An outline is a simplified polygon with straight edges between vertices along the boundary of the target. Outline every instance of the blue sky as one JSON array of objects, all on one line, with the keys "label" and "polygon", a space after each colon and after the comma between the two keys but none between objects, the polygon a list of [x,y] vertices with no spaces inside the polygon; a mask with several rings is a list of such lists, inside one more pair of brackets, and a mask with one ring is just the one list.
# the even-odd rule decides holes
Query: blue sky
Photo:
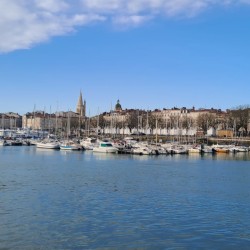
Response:
[{"label": "blue sky", "polygon": [[214,108],[227,109],[243,104],[249,104],[250,82],[250,1],[168,0],[135,0],[131,1],[115,0],[76,0],[72,1],[44,0],[42,4],[35,0],[20,1],[16,0],[0,0],[0,29],[1,33],[0,50],[0,83],[1,89],[0,112],[14,111],[23,114],[34,109],[50,111],[63,110],[75,110],[80,89],[87,102],[87,113],[93,115],[100,111],[108,111],[118,98],[124,108],[138,108],[147,109],[179,107]]}]

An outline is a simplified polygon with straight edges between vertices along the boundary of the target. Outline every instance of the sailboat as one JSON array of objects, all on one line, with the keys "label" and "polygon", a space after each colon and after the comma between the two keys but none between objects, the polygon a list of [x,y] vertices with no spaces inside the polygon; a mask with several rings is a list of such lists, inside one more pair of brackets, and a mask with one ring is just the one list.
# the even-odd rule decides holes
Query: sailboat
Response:
[{"label": "sailboat", "polygon": [[70,131],[70,114],[68,111],[67,126],[67,140],[63,142],[60,146],[60,150],[71,150],[69,151],[76,150],[81,150],[82,148],[83,147],[79,144],[75,143],[71,141],[69,141]]}]

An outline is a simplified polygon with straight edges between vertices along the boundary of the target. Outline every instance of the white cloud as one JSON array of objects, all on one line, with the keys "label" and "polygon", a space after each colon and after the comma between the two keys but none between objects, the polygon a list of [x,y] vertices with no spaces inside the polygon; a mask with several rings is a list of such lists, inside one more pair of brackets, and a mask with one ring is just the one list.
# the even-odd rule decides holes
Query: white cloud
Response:
[{"label": "white cloud", "polygon": [[27,49],[39,43],[47,41],[52,37],[66,34],[75,30],[77,26],[86,25],[93,22],[101,22],[109,20],[114,24],[124,27],[132,26],[133,27],[138,26],[158,16],[164,16],[169,18],[177,16],[188,17],[193,17],[207,8],[211,6],[221,5],[250,4],[250,0],[0,0],[0,32],[1,36],[0,43],[0,53],[8,52],[20,49]]},{"label": "white cloud", "polygon": [[127,15],[125,16],[117,16],[113,18],[113,23],[120,26],[122,25],[124,27],[134,27],[138,26],[147,21],[151,19],[151,17],[147,15],[146,16],[138,15]]},{"label": "white cloud", "polygon": [[59,0],[35,0],[35,3],[37,7],[42,9],[46,11],[54,12],[58,12],[66,10],[69,6],[65,1]]},{"label": "white cloud", "polygon": [[76,26],[85,25],[91,22],[104,20],[106,18],[94,13],[87,13],[75,11],[71,11],[72,6],[69,5],[69,0],[68,2],[60,0],[45,0],[41,1],[35,0],[0,0],[0,32],[1,36],[0,43],[0,52],[8,52],[20,49],[27,49],[39,43],[44,42],[55,36],[66,34],[73,31]]}]

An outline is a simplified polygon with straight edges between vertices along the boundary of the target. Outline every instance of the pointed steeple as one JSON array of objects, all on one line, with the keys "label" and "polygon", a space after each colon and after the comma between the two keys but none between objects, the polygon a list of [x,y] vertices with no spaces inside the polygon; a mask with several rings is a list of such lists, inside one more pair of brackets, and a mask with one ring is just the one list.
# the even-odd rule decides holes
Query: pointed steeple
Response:
[{"label": "pointed steeple", "polygon": [[85,116],[85,108],[83,104],[82,93],[82,91],[80,91],[80,94],[77,105],[76,112],[77,113],[81,116]]},{"label": "pointed steeple", "polygon": [[80,93],[77,106],[79,106],[79,107],[83,105],[82,92],[81,90]]}]

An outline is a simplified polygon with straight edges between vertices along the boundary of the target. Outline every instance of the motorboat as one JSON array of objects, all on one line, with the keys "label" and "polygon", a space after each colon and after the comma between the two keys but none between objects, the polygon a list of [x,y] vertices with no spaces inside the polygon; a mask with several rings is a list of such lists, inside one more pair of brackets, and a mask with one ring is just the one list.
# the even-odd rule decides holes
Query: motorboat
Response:
[{"label": "motorboat", "polygon": [[213,145],[212,147],[214,152],[215,151],[217,153],[228,153],[229,151],[229,149],[230,147],[226,145]]},{"label": "motorboat", "polygon": [[41,141],[43,142],[36,143],[36,147],[38,148],[53,149],[60,149],[60,146],[58,142],[50,141],[46,142],[48,141]]},{"label": "motorboat", "polygon": [[248,152],[248,148],[244,146],[239,146],[237,147],[238,151],[239,152]]},{"label": "motorboat", "polygon": [[108,153],[117,153],[118,151],[118,149],[113,146],[111,142],[107,142],[101,141],[103,142],[100,142],[98,146],[94,146],[93,148],[93,152]]},{"label": "motorboat", "polygon": [[60,150],[68,150],[70,151],[75,150],[75,151],[83,149],[81,148],[83,147],[79,144],[71,142],[65,142],[61,144],[60,145]]},{"label": "motorboat", "polygon": [[202,148],[201,151],[203,153],[213,153],[213,151],[212,147],[208,146],[206,146]]},{"label": "motorboat", "polygon": [[188,149],[188,153],[201,153],[201,147],[199,146],[194,146]]},{"label": "motorboat", "polygon": [[137,142],[137,140],[136,140],[132,137],[125,137],[124,140],[126,145],[129,146],[134,146]]},{"label": "motorboat", "polygon": [[23,144],[24,143],[20,140],[12,140],[11,142],[11,146],[22,146]]},{"label": "motorboat", "polygon": [[0,146],[10,146],[11,144],[12,143],[5,141],[7,140],[0,140]]},{"label": "motorboat", "polygon": [[186,148],[187,147],[181,146],[173,146],[171,150],[171,153],[174,154],[186,154],[188,152]]},{"label": "motorboat", "polygon": [[145,147],[136,147],[138,148],[133,148],[132,150],[132,154],[143,155],[148,155],[152,154],[152,152],[149,148]]},{"label": "motorboat", "polygon": [[80,145],[86,150],[93,150],[94,146],[96,146],[97,140],[98,139],[94,138],[88,137],[89,138],[84,138],[84,139],[80,141]]}]

